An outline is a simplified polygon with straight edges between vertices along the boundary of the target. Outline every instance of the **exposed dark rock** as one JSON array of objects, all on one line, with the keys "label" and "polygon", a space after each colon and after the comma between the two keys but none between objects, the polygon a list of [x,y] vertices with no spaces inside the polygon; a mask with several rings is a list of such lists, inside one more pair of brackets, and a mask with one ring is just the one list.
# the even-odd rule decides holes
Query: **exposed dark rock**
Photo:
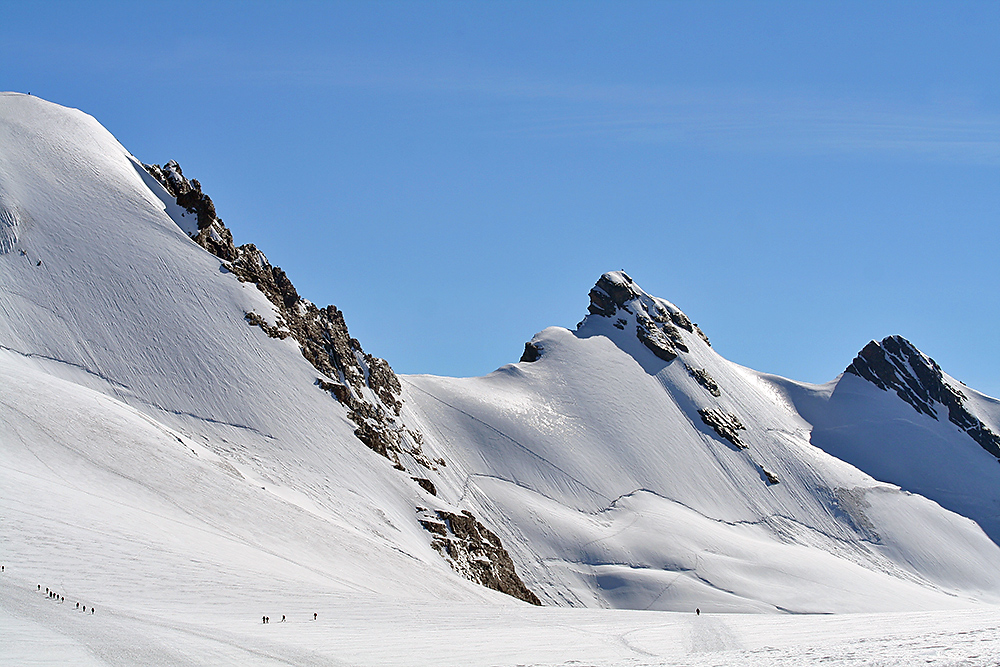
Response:
[{"label": "exposed dark rock", "polygon": [[525,345],[524,351],[520,359],[521,362],[536,362],[541,356],[542,350],[540,346],[532,342],[526,342]]},{"label": "exposed dark rock", "polygon": [[429,532],[444,537],[448,536],[448,530],[446,524],[441,520],[430,521],[430,520],[421,519],[419,522],[422,527]]},{"label": "exposed dark rock", "polygon": [[[224,267],[240,281],[253,283],[275,307],[278,314],[274,327],[258,313],[246,313],[247,322],[275,338],[293,337],[299,344],[303,356],[328,379],[320,379],[317,384],[348,408],[348,417],[356,424],[355,436],[368,447],[391,460],[397,468],[403,469],[399,456],[405,453],[425,468],[434,466],[422,453],[421,438],[415,437],[416,431],[404,428],[398,418],[402,406],[399,381],[387,362],[364,352],[359,342],[350,336],[342,313],[334,306],[319,308],[301,297],[283,270],[270,264],[264,254],[254,244],[234,245],[231,233],[217,216],[210,198],[202,192],[200,182],[186,179],[176,162],[170,161],[163,167],[146,164],[146,169],[187,211],[198,215],[198,233],[192,237],[200,245],[224,261]],[[377,397],[373,401],[364,393],[369,390]]]},{"label": "exposed dark rock", "polygon": [[436,489],[434,485],[429,479],[425,478],[412,477],[411,479],[414,481],[425,490],[432,495],[436,496],[437,494]]},{"label": "exposed dark rock", "polygon": [[711,347],[711,342],[707,336],[700,328],[697,324],[693,324],[695,332],[705,343]]},{"label": "exposed dark rock", "polygon": [[780,482],[779,478],[765,468],[761,467],[761,470],[767,481],[769,485],[774,485]]},{"label": "exposed dark rock", "polygon": [[616,314],[617,308],[612,298],[596,287],[591,290],[589,295],[591,302],[587,309],[590,313],[607,317],[611,317]]},{"label": "exposed dark rock", "polygon": [[689,332],[693,332],[694,326],[686,315],[680,311],[670,312],[670,317],[673,323]]},{"label": "exposed dark rock", "polygon": [[[605,316],[613,316],[616,308],[624,307],[627,302],[639,296],[639,292],[633,289],[634,283],[631,278],[623,272],[612,272],[602,275],[590,293],[591,306],[596,306],[604,310],[608,310],[605,304],[612,304],[611,312]],[[594,313],[603,315],[604,313]]]},{"label": "exposed dark rock", "polygon": [[891,390],[919,412],[937,420],[939,415],[935,405],[947,407],[949,420],[964,431],[993,456],[1000,458],[1000,437],[973,415],[965,405],[966,397],[962,391],[947,382],[940,367],[934,360],[920,352],[907,340],[899,336],[890,336],[879,342],[871,341],[859,354],[845,372],[862,377],[885,391]]},{"label": "exposed dark rock", "polygon": [[282,328],[279,322],[279,326],[272,326],[265,321],[258,313],[248,312],[244,314],[246,321],[253,326],[257,326],[263,330],[270,337],[280,339],[288,338],[291,334],[291,331]]},{"label": "exposed dark rock", "polygon": [[449,563],[456,571],[472,581],[535,605],[541,605],[540,600],[524,584],[516,572],[513,562],[496,535],[482,524],[467,510],[460,514],[439,510],[432,512],[418,508],[421,512],[420,524],[435,536],[431,544]]},{"label": "exposed dark rock", "polygon": [[643,327],[641,324],[636,326],[636,334],[640,341],[656,356],[664,361],[669,362],[677,357],[677,352],[660,329]]},{"label": "exposed dark rock", "polygon": [[620,310],[635,317],[637,338],[655,355],[663,361],[669,362],[676,358],[680,352],[688,352],[689,348],[680,329],[697,334],[707,341],[704,336],[685,314],[669,303],[649,296],[638,287],[625,272],[610,272],[602,275],[590,293],[589,312],[593,315],[616,318],[612,326],[624,331],[629,320],[624,317],[616,317]]},{"label": "exposed dark rock", "polygon": [[701,417],[704,423],[709,426],[722,438],[728,441],[736,447],[743,450],[746,446],[740,439],[738,432],[746,429],[741,422],[735,415],[714,409],[699,409],[698,413]]},{"label": "exposed dark rock", "polygon": [[714,379],[705,369],[695,368],[685,364],[685,368],[689,375],[693,378],[703,387],[710,392],[713,396],[718,397],[722,395],[718,385]]}]

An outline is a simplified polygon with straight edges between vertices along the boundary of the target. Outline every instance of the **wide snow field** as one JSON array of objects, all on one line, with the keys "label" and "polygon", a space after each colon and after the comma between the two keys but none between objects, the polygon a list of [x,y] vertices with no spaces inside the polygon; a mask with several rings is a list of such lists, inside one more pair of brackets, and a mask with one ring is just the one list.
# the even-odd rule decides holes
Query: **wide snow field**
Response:
[{"label": "wide snow field", "polygon": [[[176,612],[123,613],[101,608],[96,615],[82,614],[70,601],[55,603],[13,568],[7,568],[0,587],[0,665],[391,665],[395,666],[592,665],[705,665],[734,666],[822,664],[827,665],[997,665],[1000,661],[1000,613],[995,609],[883,614],[805,615],[691,614],[652,612],[407,602],[300,595],[280,606],[273,600],[240,601],[240,590],[224,590],[188,607],[181,618]],[[271,609],[271,624],[262,626],[259,609]],[[280,623],[282,611],[289,620]]]}]

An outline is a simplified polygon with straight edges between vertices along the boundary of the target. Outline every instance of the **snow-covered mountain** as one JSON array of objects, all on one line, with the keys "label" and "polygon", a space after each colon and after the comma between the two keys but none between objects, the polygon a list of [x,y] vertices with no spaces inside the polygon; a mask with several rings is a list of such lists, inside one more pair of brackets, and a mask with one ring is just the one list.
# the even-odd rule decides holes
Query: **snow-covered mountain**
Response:
[{"label": "snow-covered mountain", "polygon": [[[814,438],[826,446],[838,429],[822,419],[845,419],[845,412],[820,404],[833,389],[800,384],[741,367],[718,356],[698,327],[672,304],[644,293],[624,272],[604,274],[591,292],[590,313],[574,332],[550,327],[527,344],[524,359],[482,378],[405,377],[405,400],[431,441],[452,452],[451,483],[437,483],[459,497],[476,499],[480,511],[498,530],[531,587],[547,602],[636,608],[825,611],[904,608],[955,603],[966,597],[994,599],[996,547],[973,522],[892,484],[892,476],[874,478],[812,444]],[[965,432],[953,426],[946,430],[950,447],[978,460],[990,455]],[[954,483],[971,462],[923,463],[926,469],[952,468]],[[872,400],[897,401],[912,413],[912,407],[871,384]],[[908,421],[940,423],[924,413]],[[866,382],[851,374],[836,385]],[[898,414],[871,408],[890,421]]]},{"label": "snow-covered mountain", "polygon": [[[400,377],[349,335],[342,312],[303,300],[286,275],[251,244],[237,246],[201,186],[174,163],[144,166],[88,115],[22,94],[0,93],[0,537],[7,584],[0,593],[0,619],[46,638],[69,636],[110,647],[141,625],[147,638],[134,643],[135,663],[171,663],[166,636],[213,624],[213,614],[259,616],[278,608],[299,614],[385,603],[514,606],[524,604],[669,610],[834,612],[939,609],[1000,601],[998,482],[1000,403],[961,385],[901,338],[867,345],[845,374],[828,385],[806,385],[744,368],[718,356],[704,333],[675,305],[647,294],[624,272],[605,273],[590,292],[590,312],[575,330],[548,328],[527,343],[522,359],[482,378]],[[123,624],[96,639],[91,630],[26,601],[39,585],[113,614]],[[200,639],[185,644],[195,654],[204,649]]]}]

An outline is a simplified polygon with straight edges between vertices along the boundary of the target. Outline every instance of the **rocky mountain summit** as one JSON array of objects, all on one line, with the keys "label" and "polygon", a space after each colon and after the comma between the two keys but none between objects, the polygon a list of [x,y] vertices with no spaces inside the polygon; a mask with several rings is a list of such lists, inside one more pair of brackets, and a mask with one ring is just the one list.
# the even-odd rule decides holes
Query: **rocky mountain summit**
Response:
[{"label": "rocky mountain summit", "polygon": [[[588,311],[593,314],[615,319],[620,309],[636,317],[635,333],[639,341],[663,361],[669,362],[676,358],[679,352],[687,352],[688,348],[678,328],[695,333],[710,345],[707,337],[684,313],[668,302],[651,297],[636,286],[630,276],[623,271],[604,273],[589,293],[590,301]],[[614,325],[623,330],[627,322],[624,318],[617,318]]]},{"label": "rocky mountain summit", "polygon": [[967,396],[946,379],[939,365],[901,336],[890,336],[879,342],[872,341],[864,347],[845,372],[864,378],[884,391],[893,391],[917,411],[938,420],[939,416],[938,405],[948,410],[948,420],[964,431],[989,453],[1000,459],[1000,437],[968,410],[966,404]]}]

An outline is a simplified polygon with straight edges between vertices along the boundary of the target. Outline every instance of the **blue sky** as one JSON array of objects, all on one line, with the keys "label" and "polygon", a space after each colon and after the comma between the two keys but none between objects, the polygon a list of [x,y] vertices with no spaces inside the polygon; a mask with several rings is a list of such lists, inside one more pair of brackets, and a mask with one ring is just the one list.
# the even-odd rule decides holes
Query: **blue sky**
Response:
[{"label": "blue sky", "polygon": [[37,95],[94,114],[137,158],[150,163],[178,159],[188,176],[200,179],[239,243],[252,241],[287,272],[305,298],[339,306],[364,347],[402,372],[477,376],[518,358],[525,341],[547,325],[573,326],[586,314],[587,292],[603,271],[625,268],[645,290],[674,302],[702,326],[722,355],[753,368],[817,383],[837,376],[868,340],[896,333],[907,337],[956,377],[994,396],[1000,395],[1000,352],[997,348],[1000,231],[1000,3],[537,2],[533,3],[146,3],[0,2],[0,88]]}]

